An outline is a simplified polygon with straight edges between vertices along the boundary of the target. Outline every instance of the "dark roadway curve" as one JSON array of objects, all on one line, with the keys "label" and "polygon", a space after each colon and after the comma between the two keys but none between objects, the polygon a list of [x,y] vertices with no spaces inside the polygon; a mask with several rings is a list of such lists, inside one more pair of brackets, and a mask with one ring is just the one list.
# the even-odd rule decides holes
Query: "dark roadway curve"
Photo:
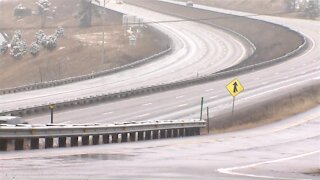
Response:
[{"label": "dark roadway curve", "polygon": [[281,57],[295,50],[304,43],[304,37],[298,33],[289,29],[289,28],[267,22],[234,15],[225,14],[184,6],[153,0],[125,0],[126,3],[133,5],[138,6],[165,14],[178,17],[184,19],[193,21],[193,20],[201,22],[212,26],[225,28],[238,33],[245,37],[255,45],[256,49],[255,53],[243,62],[231,68],[235,69],[246,66],[263,62]]}]

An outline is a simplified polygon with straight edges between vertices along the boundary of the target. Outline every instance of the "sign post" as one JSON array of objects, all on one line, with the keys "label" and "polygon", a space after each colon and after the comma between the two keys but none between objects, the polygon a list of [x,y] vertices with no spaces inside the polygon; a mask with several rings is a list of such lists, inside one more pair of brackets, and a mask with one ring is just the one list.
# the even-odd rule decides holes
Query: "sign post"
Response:
[{"label": "sign post", "polygon": [[232,115],[234,113],[235,101],[235,97],[233,97],[233,102],[232,111]]},{"label": "sign post", "polygon": [[233,103],[232,110],[232,114],[233,116],[235,105],[235,100],[236,96],[242,92],[243,90],[244,92],[244,88],[241,84],[237,79],[234,79],[234,80],[230,82],[230,83],[226,85],[226,89],[227,89],[231,96],[233,96]]},{"label": "sign post", "polygon": [[49,108],[51,112],[51,124],[53,124],[53,114],[55,107],[55,105],[53,104],[49,106]]},{"label": "sign post", "polygon": [[200,116],[200,120],[202,120],[203,108],[204,101],[204,97],[202,97],[201,100],[201,109]]},{"label": "sign post", "polygon": [[209,107],[207,107],[207,132],[209,135],[210,131],[210,120],[209,117],[210,119],[209,112]]}]

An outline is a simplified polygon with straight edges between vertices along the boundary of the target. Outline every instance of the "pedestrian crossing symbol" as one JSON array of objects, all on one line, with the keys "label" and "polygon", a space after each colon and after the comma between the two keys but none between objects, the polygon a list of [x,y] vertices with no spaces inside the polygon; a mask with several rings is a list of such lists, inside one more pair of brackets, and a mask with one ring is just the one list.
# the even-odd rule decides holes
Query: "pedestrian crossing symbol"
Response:
[{"label": "pedestrian crossing symbol", "polygon": [[226,88],[230,94],[231,96],[235,97],[240,93],[243,91],[244,91],[244,87],[241,84],[236,78],[235,80],[231,81],[226,87]]}]

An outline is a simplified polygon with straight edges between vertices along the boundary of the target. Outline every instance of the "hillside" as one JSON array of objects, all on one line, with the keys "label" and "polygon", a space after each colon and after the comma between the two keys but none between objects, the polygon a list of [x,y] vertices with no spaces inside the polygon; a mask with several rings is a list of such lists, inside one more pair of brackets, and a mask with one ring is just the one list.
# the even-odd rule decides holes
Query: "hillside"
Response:
[{"label": "hillside", "polygon": [[[35,14],[21,18],[15,17],[13,9],[20,3],[34,11],[38,10],[35,4],[36,0],[17,0],[13,1],[0,1],[0,30],[8,34],[10,38],[9,41],[16,30],[21,30],[22,38],[28,46],[35,41],[35,35],[38,30],[42,29],[46,35],[52,34],[58,26],[62,26],[65,30],[63,38],[58,39],[56,50],[48,51],[42,47],[38,56],[34,57],[28,52],[21,59],[16,59],[10,56],[10,52],[0,56],[0,88],[5,88],[18,86],[43,81],[48,81],[86,74],[113,68],[127,64],[150,56],[166,49],[168,44],[167,37],[151,27],[141,29],[143,36],[139,36],[136,46],[130,46],[126,27],[122,26],[122,14],[109,10],[103,19],[101,15],[94,15],[92,21],[92,27],[86,28],[79,28],[79,19],[75,16],[79,10],[78,0],[50,0],[52,7],[57,7],[54,18],[47,19],[43,28],[41,26],[41,17]],[[104,50],[102,44],[102,31],[105,31],[105,41]],[[105,20],[104,26],[101,22]],[[103,50],[105,59],[103,59]]]},{"label": "hillside", "polygon": [[[304,13],[298,12],[292,12],[287,10],[286,0],[193,0],[194,3],[217,7],[220,8],[229,9],[233,10],[249,12],[259,14],[267,14],[286,17],[299,18],[305,18],[305,17]],[[181,1],[186,1],[184,0],[178,0]]]}]

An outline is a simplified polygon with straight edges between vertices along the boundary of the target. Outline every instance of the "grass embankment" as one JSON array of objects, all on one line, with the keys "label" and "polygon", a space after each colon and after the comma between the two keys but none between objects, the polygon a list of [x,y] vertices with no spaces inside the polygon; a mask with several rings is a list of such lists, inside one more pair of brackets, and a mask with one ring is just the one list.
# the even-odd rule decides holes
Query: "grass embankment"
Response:
[{"label": "grass embankment", "polygon": [[236,109],[233,116],[229,113],[225,114],[221,114],[213,118],[210,128],[212,133],[219,133],[238,130],[256,127],[284,119],[291,116],[304,112],[312,108],[320,105],[320,90],[319,92],[320,84],[307,87],[299,88],[292,92],[278,96],[274,97],[270,97],[270,100],[266,101],[258,102],[250,106],[242,107]]}]

